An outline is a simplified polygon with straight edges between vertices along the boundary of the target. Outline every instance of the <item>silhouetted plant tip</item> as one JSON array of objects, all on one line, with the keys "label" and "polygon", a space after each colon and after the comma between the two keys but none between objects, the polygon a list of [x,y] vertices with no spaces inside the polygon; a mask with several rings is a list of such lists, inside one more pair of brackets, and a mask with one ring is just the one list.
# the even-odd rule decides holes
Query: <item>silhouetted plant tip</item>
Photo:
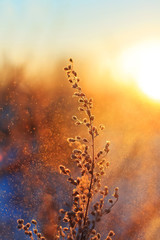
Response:
[{"label": "silhouetted plant tip", "polygon": [[[71,117],[76,126],[83,125],[86,129],[89,136],[84,137],[78,136],[68,138],[67,140],[70,145],[75,147],[72,151],[71,156],[71,160],[75,162],[76,166],[80,169],[80,175],[75,180],[70,169],[62,165],[59,166],[60,173],[65,175],[68,182],[73,185],[73,190],[72,194],[73,202],[72,208],[69,210],[59,209],[59,218],[60,223],[57,227],[57,232],[54,239],[59,240],[63,239],[74,240],[96,240],[101,239],[101,234],[96,231],[96,224],[101,221],[102,217],[106,214],[109,214],[119,198],[119,190],[117,186],[115,189],[112,198],[108,198],[109,192],[108,186],[101,187],[101,180],[103,175],[105,175],[110,164],[107,159],[107,155],[109,151],[110,142],[108,141],[104,144],[103,148],[96,153],[95,148],[95,140],[99,137],[100,133],[105,127],[101,123],[97,128],[94,123],[95,117],[92,112],[93,108],[93,99],[86,96],[79,84],[80,80],[76,71],[74,70],[72,57],[71,59],[70,57],[68,66],[64,68],[69,82],[74,90],[73,97],[78,98],[78,111],[85,115],[83,119],[75,115]],[[40,232],[38,232],[36,219],[25,225],[23,219],[17,220],[19,230],[23,229],[28,236],[33,240],[33,235],[36,235],[37,239],[45,240],[45,239]],[[116,234],[111,230],[105,240],[112,240],[112,237]],[[94,196],[99,193],[98,200],[95,202]],[[33,231],[30,230],[31,224],[35,225]]]}]

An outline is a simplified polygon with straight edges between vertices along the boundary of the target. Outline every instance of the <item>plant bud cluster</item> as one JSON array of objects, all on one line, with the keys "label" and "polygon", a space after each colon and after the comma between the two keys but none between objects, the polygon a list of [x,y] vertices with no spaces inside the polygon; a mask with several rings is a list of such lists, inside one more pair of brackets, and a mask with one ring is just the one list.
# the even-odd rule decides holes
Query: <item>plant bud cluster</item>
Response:
[{"label": "plant bud cluster", "polygon": [[[101,189],[101,178],[105,173],[110,164],[106,159],[106,157],[109,151],[110,142],[107,140],[102,151],[101,149],[96,155],[95,152],[95,138],[99,137],[99,132],[104,129],[104,125],[101,124],[98,129],[94,124],[95,117],[92,113],[93,104],[93,100],[88,98],[79,85],[80,80],[77,74],[73,68],[73,61],[74,60],[70,59],[70,64],[66,67],[64,69],[66,72],[68,80],[72,87],[75,91],[73,97],[78,98],[78,111],[85,114],[87,116],[82,119],[75,115],[72,118],[76,125],[84,125],[87,129],[89,135],[90,140],[87,138],[82,138],[79,136],[72,138],[67,139],[68,143],[73,145],[78,142],[79,143],[78,148],[74,148],[71,154],[71,160],[74,161],[77,166],[80,170],[81,175],[75,179],[73,178],[70,170],[60,164],[59,168],[61,173],[68,176],[67,180],[74,186],[72,194],[73,199],[73,203],[71,211],[65,211],[64,209],[60,209],[60,213],[62,216],[62,221],[67,225],[64,227],[58,226],[56,239],[83,240],[96,240],[101,239],[100,233],[97,233],[95,227],[96,227],[96,223],[100,221],[103,215],[110,212],[112,207],[114,206],[118,199],[118,188],[115,189],[113,196],[116,199],[109,199],[108,202],[110,205],[106,208],[104,208],[105,200],[108,196],[109,190],[107,186]],[[94,194],[99,192],[100,198],[97,202],[93,204],[93,198]],[[106,239],[109,240],[114,235],[113,231],[110,231]]]},{"label": "plant bud cluster", "polygon": [[[81,119],[75,115],[71,117],[77,126],[82,125],[86,127],[88,135],[85,139],[78,136],[66,139],[71,146],[78,143],[78,147],[76,146],[72,151],[71,156],[71,160],[75,162],[80,171],[80,176],[74,179],[70,170],[61,164],[59,167],[60,173],[66,175],[67,181],[73,185],[73,193],[72,191],[73,204],[71,210],[60,209],[59,211],[61,223],[57,228],[57,234],[54,239],[59,240],[97,240],[101,239],[101,234],[96,232],[96,223],[100,221],[104,214],[108,214],[119,199],[118,188],[115,188],[113,195],[113,199],[106,200],[110,191],[106,185],[102,190],[101,183],[101,178],[105,173],[110,164],[106,159],[109,150],[110,142],[106,141],[103,149],[95,153],[95,139],[99,136],[101,131],[105,128],[102,124],[97,128],[94,124],[95,117],[92,112],[93,104],[92,98],[88,99],[86,95],[82,90],[79,84],[80,80],[78,77],[77,73],[73,68],[73,61],[70,57],[68,66],[64,68],[66,72],[68,80],[75,92],[72,96],[78,98],[78,110],[80,113],[86,115]],[[42,240],[46,239],[37,231],[37,224],[35,220],[31,220],[35,227],[32,233],[29,229],[31,225],[30,223],[24,224],[24,219],[18,219],[18,229],[23,229],[28,236],[33,240],[33,233],[38,237],[36,238]],[[115,234],[111,230],[105,240],[112,240],[112,238]],[[93,198],[96,193],[99,193],[99,200],[94,204]],[[106,207],[107,202],[110,206]]]},{"label": "plant bud cluster", "polygon": [[[32,219],[31,223],[30,223],[24,224],[24,220],[22,219],[18,219],[17,222],[18,223],[17,228],[20,230],[24,230],[25,235],[30,236],[28,237],[32,240],[34,240],[34,234],[37,238],[37,239],[41,240],[45,240],[47,239],[43,236],[42,235],[39,231],[38,233],[37,225],[37,221],[33,219]],[[31,224],[33,225],[33,230],[29,229],[31,228]]]}]

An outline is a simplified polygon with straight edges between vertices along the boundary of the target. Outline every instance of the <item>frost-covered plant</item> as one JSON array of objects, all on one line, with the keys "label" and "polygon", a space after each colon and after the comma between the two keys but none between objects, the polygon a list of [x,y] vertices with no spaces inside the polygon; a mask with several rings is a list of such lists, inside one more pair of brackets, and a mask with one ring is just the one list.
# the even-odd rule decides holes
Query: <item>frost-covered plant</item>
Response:
[{"label": "frost-covered plant", "polygon": [[[95,152],[95,140],[104,128],[102,124],[97,128],[94,124],[94,115],[92,114],[93,100],[88,98],[82,90],[79,84],[80,80],[77,75],[73,67],[73,60],[69,58],[69,65],[64,68],[71,86],[75,91],[73,96],[78,98],[78,104],[79,102],[78,110],[84,113],[85,117],[84,119],[80,119],[79,117],[74,115],[72,118],[76,125],[84,125],[87,129],[89,139],[78,136],[67,139],[68,143],[77,147],[72,150],[71,158],[80,170],[80,176],[75,179],[73,178],[71,170],[62,165],[59,165],[60,173],[66,175],[68,182],[73,185],[73,193],[72,191],[73,203],[72,208],[68,211],[60,208],[60,218],[63,223],[64,224],[57,227],[57,233],[55,237],[56,240],[66,239],[71,240],[94,240],[101,239],[101,234],[96,231],[96,223],[100,221],[103,215],[110,213],[111,210],[118,200],[119,196],[118,191],[118,187],[115,188],[112,199],[106,200],[109,191],[107,186],[101,187],[101,179],[109,166],[109,163],[106,159],[109,149],[110,142],[106,141],[102,150]],[[25,230],[25,233],[33,240],[33,235],[32,231],[29,231],[29,228],[25,229],[25,225],[23,225],[23,219],[19,219],[18,228]],[[34,232],[39,239],[45,239],[38,231],[35,227]],[[112,240],[112,238],[115,234],[111,230],[105,240]],[[94,196],[99,193],[98,201],[94,202]],[[35,220],[32,220],[35,225]]]},{"label": "frost-covered plant", "polygon": [[[108,187],[106,186],[101,190],[101,178],[105,171],[109,166],[109,162],[105,158],[109,150],[110,141],[105,142],[104,148],[97,153],[95,153],[95,138],[99,137],[100,131],[104,129],[104,125],[100,125],[98,129],[94,124],[94,115],[92,114],[93,100],[88,98],[82,90],[79,84],[80,81],[73,67],[73,61],[74,60],[70,59],[70,65],[64,68],[67,74],[67,76],[72,88],[75,89],[73,96],[78,98],[79,105],[78,109],[80,112],[84,112],[86,118],[80,119],[76,116],[72,117],[76,125],[83,125],[86,127],[90,137],[89,139],[78,136],[71,138],[67,138],[68,142],[74,144],[79,147],[72,150],[71,159],[74,160],[80,170],[81,175],[74,180],[70,170],[64,166],[60,165],[60,172],[67,176],[69,183],[74,184],[73,194],[72,192],[73,200],[73,205],[71,211],[65,211],[64,209],[60,209],[60,213],[64,215],[63,218],[63,222],[65,222],[67,226],[63,228],[62,226],[58,226],[58,233],[56,239],[85,240],[89,239],[94,240],[102,238],[99,232],[98,234],[95,229],[96,227],[96,222],[99,222],[104,214],[108,214],[112,208],[118,200],[118,188],[115,188],[114,199],[108,199],[110,206],[105,208],[104,201],[108,194]],[[100,193],[100,200],[93,204],[93,198],[96,193]],[[110,231],[106,239],[109,240],[114,235],[114,231]]]}]

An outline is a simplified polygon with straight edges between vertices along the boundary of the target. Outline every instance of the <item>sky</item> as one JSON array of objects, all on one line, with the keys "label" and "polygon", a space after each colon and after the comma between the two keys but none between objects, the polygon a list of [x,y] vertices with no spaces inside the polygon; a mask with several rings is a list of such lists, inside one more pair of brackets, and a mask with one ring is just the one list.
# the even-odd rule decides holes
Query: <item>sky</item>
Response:
[{"label": "sky", "polygon": [[113,68],[113,63],[118,56],[126,49],[144,41],[152,40],[160,41],[160,0],[133,0],[135,1],[122,0],[64,0],[0,0],[0,64],[2,64],[5,58],[16,64],[20,64],[26,62],[30,62],[30,65],[45,67],[49,66],[54,63],[63,59],[67,59],[71,56],[80,61],[84,61],[88,64],[97,66],[99,72],[104,70],[107,66]]}]

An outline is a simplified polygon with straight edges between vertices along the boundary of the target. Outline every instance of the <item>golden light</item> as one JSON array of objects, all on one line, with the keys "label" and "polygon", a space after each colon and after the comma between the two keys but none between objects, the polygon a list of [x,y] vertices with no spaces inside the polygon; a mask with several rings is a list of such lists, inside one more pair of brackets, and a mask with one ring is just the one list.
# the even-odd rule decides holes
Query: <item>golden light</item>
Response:
[{"label": "golden light", "polygon": [[138,45],[137,45],[125,51],[122,55],[120,60],[122,65],[122,69],[124,73],[133,78],[137,83],[143,92],[152,98],[158,100],[160,100],[160,42],[147,42],[149,43],[145,43]]}]

